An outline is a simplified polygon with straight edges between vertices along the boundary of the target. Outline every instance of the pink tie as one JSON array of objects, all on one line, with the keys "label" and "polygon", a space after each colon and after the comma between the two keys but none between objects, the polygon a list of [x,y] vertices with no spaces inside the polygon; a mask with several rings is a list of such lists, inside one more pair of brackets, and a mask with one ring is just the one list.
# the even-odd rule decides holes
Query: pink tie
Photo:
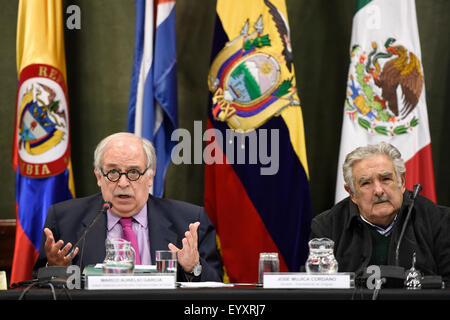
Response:
[{"label": "pink tie", "polygon": [[137,239],[136,235],[132,228],[132,217],[127,217],[129,218],[122,218],[120,219],[120,223],[123,229],[123,239],[129,241],[134,249],[136,254],[136,264],[139,265],[141,264],[139,250]]}]

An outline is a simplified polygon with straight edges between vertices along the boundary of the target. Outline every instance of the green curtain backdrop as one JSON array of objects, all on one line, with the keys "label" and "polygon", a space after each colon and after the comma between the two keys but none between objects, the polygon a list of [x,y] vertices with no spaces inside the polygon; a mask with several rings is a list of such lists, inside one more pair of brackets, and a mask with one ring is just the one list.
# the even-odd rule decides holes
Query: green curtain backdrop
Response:
[{"label": "green curtain backdrop", "polygon": [[[92,156],[96,143],[107,134],[126,129],[129,88],[133,55],[135,20],[135,9],[133,0],[64,0],[64,9],[73,4],[81,8],[81,30],[65,30],[66,56],[70,105],[71,145],[76,192],[79,198],[99,191],[93,173]],[[311,185],[313,212],[317,214],[333,205],[339,146],[349,58],[349,46],[354,8],[354,0],[287,0],[298,88],[303,110]],[[450,206],[450,189],[448,182],[450,175],[450,133],[447,129],[450,116],[450,67],[449,60],[450,0],[416,0],[417,13],[421,44],[436,182],[438,202]],[[207,77],[215,18],[215,0],[176,0],[177,30],[179,126],[193,132],[194,120],[201,120],[205,131],[206,108],[208,101]],[[0,197],[0,219],[15,218],[15,173],[10,165],[17,82],[15,48],[17,13],[17,1],[0,0],[0,28],[1,32],[0,59],[0,91],[2,114],[0,118],[0,146],[2,153],[0,160],[3,176]],[[197,164],[176,166],[172,164],[167,172],[166,196],[198,204],[203,204],[203,165]],[[70,15],[64,13],[64,20]]]}]

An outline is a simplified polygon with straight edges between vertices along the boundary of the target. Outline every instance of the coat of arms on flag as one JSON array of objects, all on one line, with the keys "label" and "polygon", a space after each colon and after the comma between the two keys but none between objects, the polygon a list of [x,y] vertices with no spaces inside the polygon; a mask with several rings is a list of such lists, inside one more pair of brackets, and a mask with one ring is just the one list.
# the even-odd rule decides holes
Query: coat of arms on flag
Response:
[{"label": "coat of arms on flag", "polygon": [[227,42],[224,47],[215,58],[211,66],[208,78],[209,89],[212,93],[212,114],[216,120],[227,122],[229,127],[239,132],[246,132],[257,128],[274,116],[279,115],[282,110],[289,106],[300,106],[295,85],[294,71],[292,67],[293,61],[287,20],[283,15],[270,1],[264,0],[268,14],[261,14],[257,20],[252,22],[248,19],[243,23],[239,35]]},{"label": "coat of arms on flag", "polygon": [[67,168],[69,154],[68,127],[66,92],[63,75],[55,68],[50,66],[33,64],[27,67],[22,72],[18,90],[17,127],[17,147],[19,158],[19,168],[21,174],[30,177],[42,178],[59,174]]},{"label": "coat of arms on flag", "polygon": [[353,45],[351,52],[351,61],[349,75],[347,98],[345,102],[345,111],[358,125],[372,134],[377,134],[389,136],[401,135],[412,131],[419,124],[419,119],[412,112],[417,104],[423,88],[423,74],[421,70],[420,62],[416,55],[401,45],[394,45],[395,38],[388,38],[384,45],[384,51],[380,50],[376,41],[372,42],[370,52],[364,50],[360,44]]},{"label": "coat of arms on flag", "polygon": [[430,136],[426,101],[425,84],[415,4],[414,0],[391,1],[387,0],[356,0],[350,44],[350,60],[343,120],[336,186],[336,203],[348,196],[344,188],[342,165],[347,154],[359,146],[379,143],[383,141],[391,143],[399,149],[405,162],[406,170],[405,183],[407,188],[412,190],[415,184],[420,183],[423,187],[422,194],[434,201],[436,200]]},{"label": "coat of arms on flag", "polygon": [[[285,0],[218,0],[216,7],[217,14],[208,83],[211,98],[208,107],[207,127],[214,133],[206,148],[215,152],[214,158],[222,160],[205,163],[205,208],[216,229],[225,272],[224,282],[255,282],[258,278],[258,260],[260,252],[278,252],[281,271],[298,271],[307,257],[311,218],[311,210],[308,173],[302,109],[296,85],[293,55],[290,42],[290,31]],[[276,149],[271,149],[270,154],[278,159],[276,172],[264,175],[261,169],[265,166],[261,157],[252,163],[251,157],[267,147],[261,146],[260,141],[267,141],[267,132],[274,133],[275,140],[270,139],[270,147],[277,145]],[[242,151],[243,158],[248,160],[240,163],[237,148]],[[226,147],[221,137],[227,137]],[[241,137],[241,146],[236,142]]]},{"label": "coat of arms on flag", "polygon": [[16,173],[16,236],[11,275],[11,284],[33,279],[32,269],[38,256],[43,227],[49,207],[53,204],[75,197],[75,189],[70,154],[69,108],[64,43],[63,5],[61,0],[44,1],[20,0],[18,6],[16,49],[18,82],[16,99],[12,157],[12,165]]}]

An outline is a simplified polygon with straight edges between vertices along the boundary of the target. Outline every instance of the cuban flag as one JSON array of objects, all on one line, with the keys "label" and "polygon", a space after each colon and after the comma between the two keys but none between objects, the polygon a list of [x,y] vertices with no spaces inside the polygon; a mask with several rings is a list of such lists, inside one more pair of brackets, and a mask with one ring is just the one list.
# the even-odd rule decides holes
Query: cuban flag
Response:
[{"label": "cuban flag", "polygon": [[176,66],[176,40],[175,17],[175,1],[161,0],[137,0],[136,5],[136,28],[133,67],[130,92],[127,131],[146,138],[153,143],[156,151],[157,162],[152,194],[157,197],[162,197],[164,192],[164,182],[167,169],[170,162],[170,155],[175,143],[170,140],[171,134],[177,127],[177,89]]}]

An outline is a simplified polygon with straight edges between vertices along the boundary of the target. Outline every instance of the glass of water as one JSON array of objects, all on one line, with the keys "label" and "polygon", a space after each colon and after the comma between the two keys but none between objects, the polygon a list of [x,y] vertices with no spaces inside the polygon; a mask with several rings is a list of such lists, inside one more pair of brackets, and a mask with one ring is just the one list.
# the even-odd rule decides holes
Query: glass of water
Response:
[{"label": "glass of water", "polygon": [[158,273],[176,273],[177,269],[177,253],[176,251],[164,250],[158,250],[155,252],[156,264],[156,268]]},{"label": "glass of water", "polygon": [[265,272],[279,272],[279,262],[278,253],[260,253],[259,262],[259,270],[258,283],[262,284],[263,282],[263,276]]}]

